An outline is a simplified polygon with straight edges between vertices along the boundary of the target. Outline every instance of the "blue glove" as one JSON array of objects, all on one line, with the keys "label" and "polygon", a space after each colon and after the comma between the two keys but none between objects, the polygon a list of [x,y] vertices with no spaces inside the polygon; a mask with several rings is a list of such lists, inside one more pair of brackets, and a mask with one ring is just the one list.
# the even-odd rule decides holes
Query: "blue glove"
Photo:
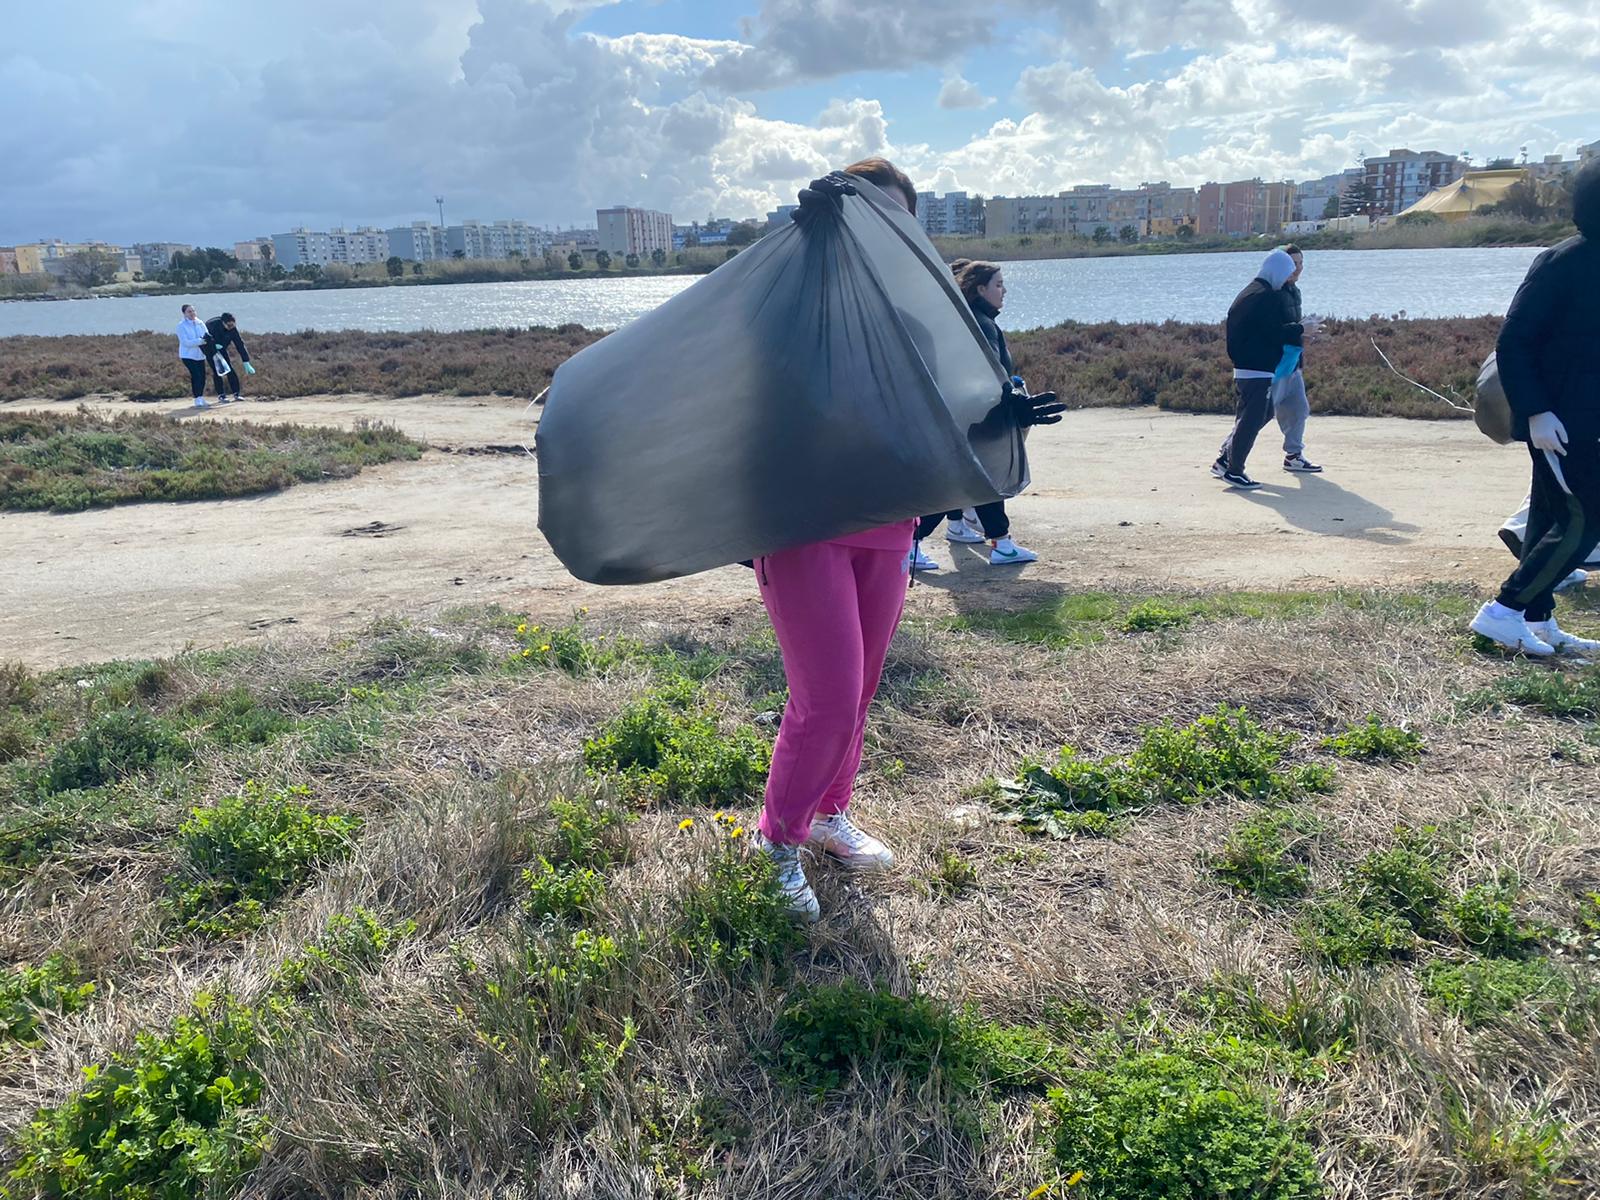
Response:
[{"label": "blue glove", "polygon": [[249,361],[243,362],[243,367],[246,373],[252,375],[256,373],[255,369]]},{"label": "blue glove", "polygon": [[1293,374],[1299,363],[1302,351],[1299,346],[1285,345],[1283,349],[1283,355],[1273,374],[1273,382],[1281,382]]}]

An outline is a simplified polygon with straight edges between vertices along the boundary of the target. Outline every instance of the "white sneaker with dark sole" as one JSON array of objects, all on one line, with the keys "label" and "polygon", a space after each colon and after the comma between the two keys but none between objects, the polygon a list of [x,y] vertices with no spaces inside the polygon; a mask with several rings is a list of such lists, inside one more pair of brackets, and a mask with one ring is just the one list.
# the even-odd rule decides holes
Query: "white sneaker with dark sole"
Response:
[{"label": "white sneaker with dark sole", "polygon": [[1600,641],[1577,636],[1560,629],[1555,618],[1544,621],[1536,622],[1527,622],[1527,626],[1539,640],[1545,643],[1560,653],[1586,655],[1600,653]]},{"label": "white sneaker with dark sole", "polygon": [[783,845],[772,842],[758,831],[751,836],[755,846],[772,860],[779,889],[791,914],[798,919],[811,923],[820,919],[820,907],[814,891],[806,878],[801,861],[801,847]]},{"label": "white sneaker with dark sole", "polygon": [[845,812],[813,819],[809,840],[849,869],[863,871],[880,871],[889,869],[895,863],[894,855],[881,841],[859,829]]},{"label": "white sneaker with dark sole", "polygon": [[1286,472],[1301,473],[1321,473],[1324,468],[1320,465],[1312,463],[1299,454],[1285,456],[1283,467]]},{"label": "white sneaker with dark sole", "polygon": [[940,570],[940,564],[925,553],[919,547],[913,549],[908,555],[908,563],[912,570],[924,572]]},{"label": "white sneaker with dark sole", "polygon": [[989,561],[990,565],[1011,565],[1028,563],[1037,561],[1038,555],[1031,550],[1017,545],[1011,538],[1007,537],[993,541]]},{"label": "white sneaker with dark sole", "polygon": [[1225,477],[1227,470],[1226,465],[1223,459],[1220,457],[1213,462],[1210,468],[1210,472],[1213,477],[1220,479]]},{"label": "white sneaker with dark sole", "polygon": [[1535,657],[1548,657],[1556,653],[1554,647],[1539,638],[1520,612],[1496,611],[1498,606],[1491,602],[1483,605],[1469,624],[1470,631],[1490,640],[1505,649]]},{"label": "white sneaker with dark sole", "polygon": [[1220,478],[1234,488],[1241,490],[1252,490],[1260,488],[1261,484],[1242,472],[1224,471]]},{"label": "white sneaker with dark sole", "polygon": [[1583,586],[1588,578],[1589,572],[1581,568],[1574,570],[1553,588],[1556,593],[1560,593],[1575,588]]},{"label": "white sneaker with dark sole", "polygon": [[964,520],[953,522],[947,522],[944,536],[949,542],[964,544],[978,544],[986,540],[983,534],[979,531],[970,527]]}]

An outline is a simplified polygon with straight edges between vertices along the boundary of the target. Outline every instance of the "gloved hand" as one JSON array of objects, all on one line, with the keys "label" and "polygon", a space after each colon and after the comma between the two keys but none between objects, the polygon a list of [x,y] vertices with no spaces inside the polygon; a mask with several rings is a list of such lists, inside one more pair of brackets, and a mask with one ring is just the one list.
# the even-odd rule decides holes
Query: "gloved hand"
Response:
[{"label": "gloved hand", "polygon": [[1067,406],[1057,400],[1057,394],[1051,391],[1030,396],[1026,391],[1013,389],[1008,392],[1008,401],[1019,425],[1026,427],[1059,423]]},{"label": "gloved hand", "polygon": [[837,171],[811,182],[808,187],[800,191],[797,198],[799,206],[791,215],[796,222],[806,222],[825,208],[831,206],[835,212],[842,210],[842,196],[857,194],[857,190],[850,176]]},{"label": "gloved hand", "polygon": [[1299,363],[1302,351],[1299,346],[1285,345],[1283,349],[1283,354],[1273,373],[1273,382],[1279,382],[1291,376]]},{"label": "gloved hand", "polygon": [[253,376],[256,372],[252,364],[248,361],[243,363],[243,368],[246,373]]},{"label": "gloved hand", "polygon": [[1530,443],[1534,448],[1565,456],[1568,436],[1563,424],[1553,412],[1546,411],[1532,415],[1528,421]]}]

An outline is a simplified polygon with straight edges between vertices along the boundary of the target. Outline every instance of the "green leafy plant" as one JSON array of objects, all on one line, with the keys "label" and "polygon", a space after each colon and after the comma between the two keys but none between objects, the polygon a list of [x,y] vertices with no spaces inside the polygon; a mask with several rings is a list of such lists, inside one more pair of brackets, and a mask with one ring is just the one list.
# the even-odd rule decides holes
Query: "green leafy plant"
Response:
[{"label": "green leafy plant", "polygon": [[0,974],[0,1033],[17,1042],[32,1043],[37,1039],[40,1026],[50,1015],[75,1013],[86,1007],[97,990],[95,984],[83,978],[72,959],[65,954],[55,953],[34,966],[18,965]]},{"label": "green leafy plant", "polygon": [[1262,811],[1242,822],[1229,836],[1221,851],[1208,861],[1213,873],[1235,890],[1269,902],[1300,897],[1308,890],[1310,881],[1309,860],[1313,837],[1318,828],[1317,822],[1304,812],[1291,808],[1275,808]]},{"label": "green leafy plant", "polygon": [[1322,746],[1339,757],[1368,761],[1414,761],[1423,751],[1423,741],[1420,736],[1402,727],[1386,725],[1374,714],[1369,714],[1365,720],[1323,740]]},{"label": "green leafy plant", "polygon": [[264,1079],[252,1061],[259,1042],[251,1012],[225,1002],[218,1006],[202,995],[196,1015],[180,1017],[169,1034],[139,1033],[133,1050],[85,1070],[85,1086],[61,1107],[42,1109],[16,1139],[19,1156],[10,1178],[39,1195],[99,1200],[177,1200],[231,1187],[253,1166],[268,1143],[267,1123],[251,1108],[260,1098]]},{"label": "green leafy plant", "polygon": [[1463,702],[1470,711],[1510,707],[1531,709],[1553,717],[1587,719],[1600,717],[1600,673],[1589,671],[1579,674],[1524,668],[1499,678],[1492,684],[1468,695]]},{"label": "green leafy plant", "polygon": [[316,813],[303,802],[310,790],[300,787],[272,791],[252,781],[238,794],[222,798],[214,808],[195,809],[179,830],[179,841],[186,855],[186,870],[170,880],[172,912],[187,931],[218,937],[259,924],[266,906],[305,881],[318,868],[346,856],[361,822],[357,817]]},{"label": "green leafy plant", "polygon": [[926,1080],[936,1071],[958,1090],[968,1090],[980,1082],[977,1061],[959,1013],[922,994],[908,997],[850,982],[806,988],[784,1008],[775,1026],[780,1067],[794,1080],[824,1089],[841,1087],[859,1069],[874,1066],[899,1070],[915,1082]]},{"label": "green leafy plant", "polygon": [[1147,632],[1183,627],[1193,619],[1193,612],[1191,608],[1166,603],[1159,600],[1151,599],[1140,602],[1129,609],[1122,619],[1121,628],[1126,632]]},{"label": "green leafy plant", "polygon": [[770,760],[770,747],[754,729],[742,725],[727,735],[720,730],[715,709],[698,701],[691,686],[686,682],[649,694],[629,706],[584,745],[584,761],[592,771],[615,778],[636,800],[707,804],[734,803],[754,795],[764,783]]},{"label": "green leafy plant", "polygon": [[294,728],[296,723],[293,717],[266,704],[247,688],[241,686],[219,693],[203,693],[188,704],[185,709],[204,727],[208,737],[224,745],[265,744]]},{"label": "green leafy plant", "polygon": [[370,909],[358,907],[350,914],[335,914],[328,919],[316,942],[285,961],[276,973],[274,991],[300,999],[330,990],[346,982],[357,972],[372,970],[382,963],[402,941],[416,933],[416,921],[407,919],[388,926]]},{"label": "green leafy plant", "polygon": [[564,919],[578,919],[593,915],[595,906],[605,891],[605,881],[601,874],[588,866],[556,866],[547,858],[541,858],[537,867],[524,869],[522,876],[527,892],[523,902],[525,914],[535,919],[550,917]]},{"label": "green leafy plant", "polygon": [[167,721],[139,708],[123,708],[94,717],[78,734],[59,745],[36,781],[40,791],[51,793],[96,788],[156,767],[189,760],[189,746]]},{"label": "green leafy plant", "polygon": [[1417,935],[1406,921],[1387,907],[1371,908],[1341,895],[1308,903],[1295,924],[1302,943],[1313,955],[1332,966],[1351,967],[1413,952],[1418,946]]},{"label": "green leafy plant", "polygon": [[977,870],[969,858],[953,850],[944,850],[931,877],[932,886],[937,892],[950,897],[960,896],[977,887],[978,879]]},{"label": "green leafy plant", "polygon": [[1545,959],[1512,960],[1491,958],[1464,962],[1433,962],[1424,967],[1420,976],[1423,993],[1437,1009],[1458,1017],[1470,1027],[1482,1026],[1520,1010],[1533,1009],[1548,1017],[1572,994],[1571,980]]},{"label": "green leafy plant", "polygon": [[1550,930],[1525,924],[1518,917],[1516,907],[1520,889],[1515,877],[1507,875],[1496,881],[1467,888],[1451,905],[1450,922],[1455,934],[1464,945],[1482,955],[1504,958],[1523,958],[1535,953]]},{"label": "green leafy plant", "polygon": [[724,832],[702,878],[690,884],[679,903],[679,915],[673,939],[692,959],[731,973],[782,962],[789,953],[804,944],[805,936],[795,923],[780,890],[772,861],[764,854],[750,854],[741,843],[743,830],[724,821]]}]

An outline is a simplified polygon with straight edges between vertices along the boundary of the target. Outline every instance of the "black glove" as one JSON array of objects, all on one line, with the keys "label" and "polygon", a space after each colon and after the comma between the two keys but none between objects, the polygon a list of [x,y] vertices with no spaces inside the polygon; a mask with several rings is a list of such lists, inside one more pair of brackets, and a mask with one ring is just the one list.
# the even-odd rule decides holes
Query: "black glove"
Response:
[{"label": "black glove", "polygon": [[798,207],[791,215],[796,222],[806,222],[826,208],[830,208],[835,212],[842,211],[842,196],[858,194],[850,175],[837,171],[812,182],[798,193]]},{"label": "black glove", "polygon": [[1056,393],[1048,392],[1032,395],[1020,390],[1011,390],[1007,399],[1019,425],[1025,427],[1059,423],[1067,407],[1064,403],[1058,402]]}]

